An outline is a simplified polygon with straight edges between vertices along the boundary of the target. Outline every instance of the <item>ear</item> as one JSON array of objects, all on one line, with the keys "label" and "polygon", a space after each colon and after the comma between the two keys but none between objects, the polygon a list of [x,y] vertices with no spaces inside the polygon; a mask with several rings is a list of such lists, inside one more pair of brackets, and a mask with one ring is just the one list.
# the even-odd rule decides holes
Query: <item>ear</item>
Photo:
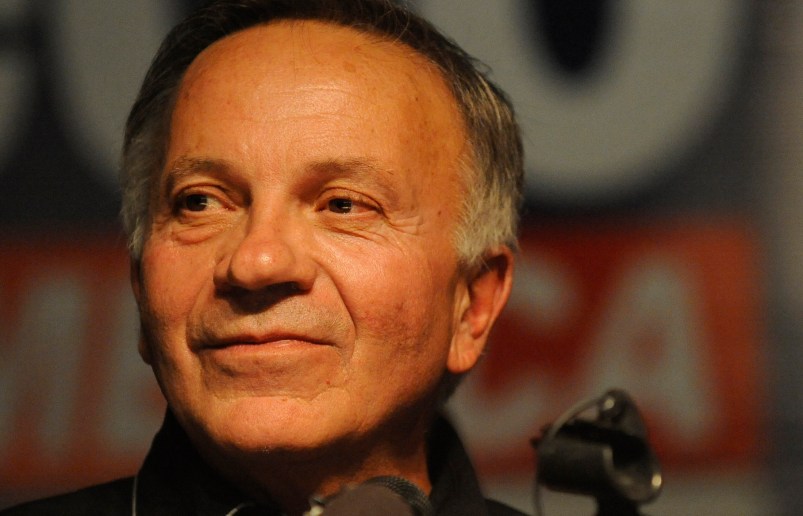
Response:
[{"label": "ear", "polygon": [[513,264],[513,254],[507,246],[501,246],[489,252],[480,268],[465,278],[465,288],[459,290],[456,302],[457,314],[457,326],[451,342],[447,364],[448,370],[455,375],[467,372],[476,364],[483,352],[491,329],[499,314],[509,298],[512,284]]},{"label": "ear", "polygon": [[[133,292],[140,314],[142,313],[141,308],[143,301],[143,292],[141,274],[141,269],[139,260],[132,258],[130,260],[130,280]],[[138,353],[146,364],[151,365],[151,353],[146,341],[142,330],[141,329],[138,341]]]}]

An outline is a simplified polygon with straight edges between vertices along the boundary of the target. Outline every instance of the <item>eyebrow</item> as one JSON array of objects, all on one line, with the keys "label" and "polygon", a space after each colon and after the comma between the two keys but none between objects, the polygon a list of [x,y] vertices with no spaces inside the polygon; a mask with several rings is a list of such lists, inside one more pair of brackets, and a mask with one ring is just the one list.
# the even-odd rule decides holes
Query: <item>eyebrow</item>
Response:
[{"label": "eyebrow", "polygon": [[215,175],[223,174],[231,169],[231,165],[228,161],[216,159],[204,158],[180,157],[172,163],[171,167],[167,171],[165,175],[165,180],[164,191],[169,193],[181,179],[199,173],[205,173]]},{"label": "eyebrow", "polygon": [[394,176],[394,171],[380,167],[373,160],[365,158],[355,158],[343,160],[335,159],[314,162],[308,167],[311,171],[319,173],[325,173],[333,175],[346,176],[367,176],[371,177],[382,176]]},{"label": "eyebrow", "polygon": [[305,168],[316,175],[325,175],[333,178],[342,177],[366,182],[381,191],[386,199],[393,202],[398,200],[399,192],[394,188],[390,179],[396,175],[396,171],[378,165],[375,160],[368,158],[351,158],[349,159],[333,159],[315,162]]},{"label": "eyebrow", "polygon": [[[344,159],[335,158],[316,161],[305,165],[300,173],[304,175],[330,179],[341,178],[357,180],[366,182],[383,193],[384,197],[392,203],[398,201],[399,193],[392,185],[391,178],[396,175],[395,171],[378,165],[372,158],[357,157]],[[183,178],[199,174],[207,174],[211,176],[227,176],[236,167],[229,160],[204,157],[194,157],[184,156],[176,159],[165,173],[164,192],[168,195]]]}]

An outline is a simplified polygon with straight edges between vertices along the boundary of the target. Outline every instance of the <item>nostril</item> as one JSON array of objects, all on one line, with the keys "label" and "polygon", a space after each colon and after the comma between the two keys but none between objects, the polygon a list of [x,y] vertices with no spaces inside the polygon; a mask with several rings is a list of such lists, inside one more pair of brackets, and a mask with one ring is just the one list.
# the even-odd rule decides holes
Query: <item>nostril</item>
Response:
[{"label": "nostril", "polygon": [[233,285],[229,285],[222,288],[218,289],[218,296],[228,302],[234,312],[240,314],[254,314],[263,312],[283,300],[303,293],[303,290],[299,284],[295,282],[287,282],[269,285],[258,289],[250,289]]}]

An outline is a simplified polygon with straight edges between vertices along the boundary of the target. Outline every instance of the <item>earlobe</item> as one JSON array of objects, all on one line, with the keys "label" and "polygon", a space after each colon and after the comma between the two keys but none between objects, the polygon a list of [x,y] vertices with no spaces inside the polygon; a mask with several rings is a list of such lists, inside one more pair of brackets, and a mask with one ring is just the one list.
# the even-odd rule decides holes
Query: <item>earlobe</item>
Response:
[{"label": "earlobe", "polygon": [[459,292],[460,299],[457,300],[457,327],[451,343],[447,365],[450,372],[460,374],[468,371],[476,364],[483,352],[491,329],[498,316],[508,299],[512,285],[513,255],[508,246],[501,246],[488,253],[481,268],[467,278],[465,288]]}]

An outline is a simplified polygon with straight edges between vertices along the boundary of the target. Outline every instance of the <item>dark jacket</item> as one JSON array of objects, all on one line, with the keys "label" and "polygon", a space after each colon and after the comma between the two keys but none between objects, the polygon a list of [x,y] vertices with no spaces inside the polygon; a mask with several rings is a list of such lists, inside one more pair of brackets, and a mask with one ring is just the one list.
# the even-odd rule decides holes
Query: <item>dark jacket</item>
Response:
[{"label": "dark jacket", "polygon": [[[98,515],[175,516],[186,515],[219,516],[236,513],[235,508],[247,504],[247,498],[223,480],[203,462],[174,418],[169,413],[156,437],[142,467],[136,476],[87,488],[71,493],[28,503],[0,512],[1,516],[66,515]],[[495,501],[487,500],[482,496],[472,465],[453,428],[441,418],[433,427],[428,441],[430,478],[433,486],[430,500],[438,516],[515,516],[521,513]],[[281,511],[276,507],[260,507],[255,512],[252,507],[247,513],[268,516],[281,516]]]}]

